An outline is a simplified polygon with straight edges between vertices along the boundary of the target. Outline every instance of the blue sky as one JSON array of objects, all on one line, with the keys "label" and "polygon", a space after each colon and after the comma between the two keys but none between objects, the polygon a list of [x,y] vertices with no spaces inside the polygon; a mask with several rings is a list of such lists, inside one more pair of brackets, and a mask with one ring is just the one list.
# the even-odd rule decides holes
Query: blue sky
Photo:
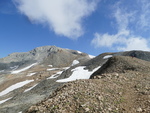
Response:
[{"label": "blue sky", "polygon": [[36,47],[48,45],[54,45],[59,47],[82,51],[95,56],[101,53],[106,52],[112,52],[132,50],[141,50],[150,51],[150,15],[150,4],[149,0],[85,0],[23,0],[0,0],[0,57],[4,57],[11,53],[16,52],[26,52],[31,50]]}]

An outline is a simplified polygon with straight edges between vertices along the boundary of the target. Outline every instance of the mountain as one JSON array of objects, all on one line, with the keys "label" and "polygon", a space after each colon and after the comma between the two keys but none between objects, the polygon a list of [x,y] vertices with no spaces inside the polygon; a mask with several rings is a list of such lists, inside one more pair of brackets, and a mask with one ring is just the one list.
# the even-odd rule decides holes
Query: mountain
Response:
[{"label": "mountain", "polygon": [[[87,54],[79,51],[67,49],[60,48],[55,46],[42,46],[34,49],[28,52],[20,53],[15,53],[11,54],[4,58],[0,58],[0,113],[7,113],[42,112],[47,112],[45,113],[54,112],[59,113],[60,107],[56,105],[58,104],[62,106],[65,104],[61,102],[67,101],[67,95],[69,96],[68,99],[72,98],[77,94],[76,96],[84,96],[88,98],[87,100],[90,100],[90,98],[85,95],[84,91],[88,91],[92,90],[96,97],[95,93],[99,93],[95,88],[99,89],[102,86],[107,90],[106,80],[107,81],[112,79],[111,84],[115,85],[116,76],[118,77],[117,81],[123,81],[123,79],[117,76],[124,77],[124,73],[126,74],[125,76],[131,78],[132,76],[136,79],[140,78],[142,80],[141,85],[144,81],[147,85],[147,80],[149,79],[147,74],[145,74],[145,80],[142,75],[135,77],[133,73],[149,73],[150,52],[138,51],[132,51],[112,53],[104,53],[94,58]],[[70,106],[69,110],[70,109],[74,112],[79,109],[79,103],[74,103],[78,97],[70,101],[77,106]],[[125,81],[123,86],[132,81]],[[119,82],[117,85],[118,88],[121,87]],[[80,112],[85,112],[83,108]],[[68,94],[61,97],[61,93],[63,95]],[[92,96],[91,100],[92,99],[96,100]],[[85,110],[88,111],[89,107]],[[83,78],[85,80],[79,80]],[[81,94],[78,95],[78,91]],[[43,108],[44,105],[47,108]],[[66,112],[71,112],[69,111],[63,111]],[[102,85],[101,82],[105,84]],[[80,101],[82,102],[82,97]],[[110,85],[108,81],[108,85]],[[88,79],[91,78],[91,80]]]},{"label": "mountain", "polygon": [[[53,67],[66,66],[71,65],[72,61],[75,59],[77,59],[82,62],[83,61],[89,59],[89,56],[86,54],[85,53],[81,53],[78,51],[66,49],[64,49],[54,46],[42,46],[44,47],[39,47],[32,50],[28,52],[20,53],[13,53],[4,58],[1,58],[0,61],[0,70],[4,70],[4,72],[8,72],[12,71],[12,70],[17,68],[17,69],[28,66],[29,65],[34,63],[47,64],[55,66]],[[85,57],[86,55],[86,59]]]},{"label": "mountain", "polygon": [[63,83],[57,83],[55,78],[59,76],[63,71],[72,66],[76,64],[84,62],[90,59],[91,59],[89,55],[88,54],[73,50],[60,48],[55,46],[45,46],[43,47],[39,47],[32,50],[28,52],[20,53],[13,53],[4,58],[0,58],[0,109],[0,113],[16,113],[22,110],[26,109],[30,106],[46,98],[58,87]]}]

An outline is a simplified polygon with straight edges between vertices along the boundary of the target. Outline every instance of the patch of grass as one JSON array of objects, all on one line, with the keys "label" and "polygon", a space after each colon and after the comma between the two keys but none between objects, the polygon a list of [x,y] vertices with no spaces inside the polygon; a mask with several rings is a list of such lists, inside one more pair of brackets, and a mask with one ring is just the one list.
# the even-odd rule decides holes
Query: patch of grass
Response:
[{"label": "patch of grass", "polygon": [[48,109],[53,113],[53,111],[54,111],[59,108],[57,105],[54,105]]},{"label": "patch of grass", "polygon": [[121,97],[117,100],[113,102],[116,104],[120,104],[125,102],[126,101],[124,97]]}]

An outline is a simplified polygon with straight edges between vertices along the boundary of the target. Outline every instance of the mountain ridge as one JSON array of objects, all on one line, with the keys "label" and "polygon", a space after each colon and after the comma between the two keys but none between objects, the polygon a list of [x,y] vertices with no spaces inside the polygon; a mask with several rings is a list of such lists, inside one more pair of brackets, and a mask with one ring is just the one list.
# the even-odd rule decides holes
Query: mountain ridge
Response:
[{"label": "mountain ridge", "polygon": [[[32,50],[28,52],[18,54],[16,53],[9,55],[3,62],[1,58],[0,61],[0,102],[0,113],[16,113],[20,112],[24,113],[33,105],[35,105],[46,99],[56,93],[57,90],[62,88],[66,84],[66,81],[70,81],[69,83],[75,83],[71,81],[80,81],[78,83],[81,81],[77,79],[85,79],[84,82],[93,80],[86,80],[92,78],[95,78],[93,79],[108,78],[104,81],[114,79],[113,83],[118,75],[123,77],[124,73],[132,71],[131,76],[140,71],[138,69],[144,70],[145,69],[149,69],[149,63],[147,63],[150,60],[150,52],[138,51],[117,52],[115,53],[103,53],[91,59],[88,54],[80,52],[75,50],[65,49],[54,46],[45,46],[43,47],[39,47]],[[124,80],[123,78],[119,78],[120,81]],[[18,84],[21,84],[22,87],[19,87]],[[120,70],[122,71],[116,71],[116,69]],[[111,63],[113,65],[107,65]],[[11,87],[14,90],[10,90]],[[142,75],[140,76],[143,80]],[[147,65],[143,65],[146,63]],[[148,78],[146,73],[146,77]],[[29,109],[32,111],[33,109]],[[29,56],[26,58],[24,57]],[[9,59],[9,61],[6,60]],[[141,61],[141,66],[140,64]],[[97,87],[99,86],[94,86]]]},{"label": "mountain ridge", "polygon": [[43,113],[41,112],[50,113],[77,113],[75,112],[82,113],[86,113],[84,112],[93,113],[142,113],[149,113],[150,111],[149,107],[150,103],[149,101],[150,97],[149,98],[150,90],[150,84],[149,82],[150,78],[149,73],[150,75],[150,62],[127,56],[116,56],[109,58],[105,64],[98,70],[91,75],[91,79],[85,80],[78,80],[64,84],[63,83],[63,87],[59,87],[53,95],[52,95],[48,98],[30,107],[25,113]]},{"label": "mountain ridge", "polygon": [[[54,46],[41,46],[43,47],[38,47],[28,52],[14,53],[11,54],[6,57],[0,59],[0,70],[8,70],[7,72],[11,71],[11,69],[9,67],[19,66],[18,67],[19,70],[19,67],[24,67],[28,65],[30,65],[34,63],[45,63],[53,65],[54,67],[63,66],[71,65],[72,61],[76,59],[80,60],[80,62],[90,59],[89,55],[85,53],[79,53],[78,51],[66,49],[61,48]],[[82,58],[83,57],[85,58]]]}]

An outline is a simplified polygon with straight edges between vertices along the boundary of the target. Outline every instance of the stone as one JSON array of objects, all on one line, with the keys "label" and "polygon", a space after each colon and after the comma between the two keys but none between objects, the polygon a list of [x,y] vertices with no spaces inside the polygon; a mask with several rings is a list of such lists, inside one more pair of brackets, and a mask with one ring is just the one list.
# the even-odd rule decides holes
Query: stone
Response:
[{"label": "stone", "polygon": [[85,112],[87,112],[91,110],[89,108],[85,108]]},{"label": "stone", "polygon": [[102,96],[98,96],[98,100],[103,100],[103,97]]},{"label": "stone", "polygon": [[109,111],[112,111],[112,108],[108,108]]},{"label": "stone", "polygon": [[142,108],[140,106],[138,109],[137,107],[137,112],[142,112]]}]

